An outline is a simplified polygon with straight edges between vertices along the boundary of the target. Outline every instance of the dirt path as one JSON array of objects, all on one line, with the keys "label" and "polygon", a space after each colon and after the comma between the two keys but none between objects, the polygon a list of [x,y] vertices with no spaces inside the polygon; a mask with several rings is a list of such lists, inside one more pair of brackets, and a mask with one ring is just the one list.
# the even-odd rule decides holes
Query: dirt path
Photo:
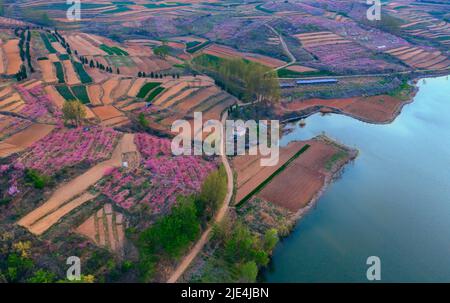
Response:
[{"label": "dirt path", "polygon": [[291,61],[288,63],[278,67],[274,69],[277,70],[278,70],[286,67],[295,63],[296,63],[296,59],[295,57],[290,51],[281,34],[280,34],[271,26],[267,24],[265,24],[266,26],[267,27],[278,36],[282,46],[286,54],[287,54]]},{"label": "dirt path", "polygon": [[106,169],[112,167],[120,167],[122,164],[122,155],[131,152],[137,152],[137,148],[134,142],[134,134],[124,134],[114,150],[110,159],[96,165],[84,173],[58,188],[49,199],[42,205],[34,210],[18,221],[18,224],[28,229],[35,234],[40,234],[49,228],[44,228],[34,229],[33,226],[40,220],[51,213],[56,211],[72,199],[80,195],[102,178]]},{"label": "dirt path", "polygon": [[[167,281],[167,283],[174,283],[182,276],[185,271],[203,248],[208,241],[212,228],[213,223],[204,232],[198,241],[188,254],[186,255],[176,269],[171,275]],[[227,189],[228,191],[226,196],[224,202],[215,217],[214,223],[220,223],[224,218],[227,213],[233,192],[234,186],[233,177],[233,173],[229,164],[224,148],[225,144],[222,141],[221,150],[221,159],[226,171],[228,180]],[[224,126],[227,118],[227,113],[225,112],[222,118],[222,122]]]}]

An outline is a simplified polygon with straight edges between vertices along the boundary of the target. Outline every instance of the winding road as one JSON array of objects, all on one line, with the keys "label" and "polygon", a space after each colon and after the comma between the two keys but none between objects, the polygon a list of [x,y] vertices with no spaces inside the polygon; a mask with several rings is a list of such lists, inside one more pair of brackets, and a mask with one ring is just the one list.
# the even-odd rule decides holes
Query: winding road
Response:
[{"label": "winding road", "polygon": [[[194,246],[190,251],[183,259],[171,275],[167,281],[167,283],[175,283],[183,274],[192,262],[200,252],[208,241],[210,233],[211,233],[213,224],[210,225],[204,232],[200,238]],[[221,153],[221,159],[227,174],[227,193],[223,203],[221,207],[215,217],[214,223],[220,223],[225,217],[228,211],[231,200],[233,193],[234,187],[233,174],[225,152],[225,144],[224,140],[225,136],[222,136]],[[222,125],[225,125],[225,122],[228,116],[227,112],[225,112],[222,117]]]}]

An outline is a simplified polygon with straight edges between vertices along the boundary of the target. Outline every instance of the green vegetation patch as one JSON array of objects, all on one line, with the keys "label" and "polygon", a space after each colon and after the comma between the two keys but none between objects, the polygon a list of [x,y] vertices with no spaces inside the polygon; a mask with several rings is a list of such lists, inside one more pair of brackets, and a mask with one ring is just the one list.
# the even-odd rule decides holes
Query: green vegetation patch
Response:
[{"label": "green vegetation patch", "polygon": [[189,53],[194,53],[204,48],[210,44],[212,43],[209,41],[205,41],[204,43],[198,44],[190,48],[188,48],[185,50]]},{"label": "green vegetation patch", "polygon": [[301,148],[298,152],[285,163],[276,170],[276,171],[260,184],[252,191],[240,201],[238,203],[236,206],[240,206],[247,201],[253,196],[259,192],[274,178],[287,168],[290,163],[296,159],[307,150],[311,147],[307,144]]},{"label": "green vegetation patch", "polygon": [[160,86],[162,84],[158,82],[150,82],[148,83],[147,83],[143,86],[141,88],[138,94],[137,93],[137,98],[145,98],[150,91],[155,88]]},{"label": "green vegetation patch", "polygon": [[108,55],[109,55],[128,56],[129,54],[125,51],[120,48],[115,46],[111,47],[105,44],[102,44],[99,46],[101,50],[105,51]]},{"label": "green vegetation patch", "polygon": [[82,102],[83,104],[87,104],[91,102],[90,101],[89,96],[87,91],[86,86],[82,85],[78,85],[76,86],[72,86],[71,89],[76,98]]},{"label": "green vegetation patch", "polygon": [[92,83],[93,80],[92,79],[88,73],[85,70],[82,64],[78,62],[73,61],[72,63],[74,67],[74,68],[78,75],[80,79],[80,80],[83,84]]},{"label": "green vegetation patch", "polygon": [[164,91],[164,88],[162,87],[158,87],[152,91],[146,99],[147,102],[150,102],[163,91]]},{"label": "green vegetation patch", "polygon": [[401,85],[394,90],[389,93],[390,96],[397,98],[404,101],[409,100],[411,97],[411,92],[413,91],[414,87],[409,84],[407,80],[404,80]]},{"label": "green vegetation patch", "polygon": [[52,46],[50,41],[49,40],[47,35],[43,33],[40,34],[42,41],[43,41],[45,46],[50,53],[57,53],[56,48],[55,50],[53,46]]},{"label": "green vegetation patch", "polygon": [[319,70],[317,71],[300,72],[292,71],[286,68],[283,68],[276,71],[279,78],[294,78],[306,76],[329,76],[333,75],[333,73],[326,71]]},{"label": "green vegetation patch", "polygon": [[56,75],[58,79],[58,83],[65,83],[64,72],[62,64],[59,62],[55,62],[52,64],[54,64],[56,71]]},{"label": "green vegetation patch", "polygon": [[339,151],[334,154],[333,154],[331,158],[327,160],[327,161],[325,164],[325,168],[329,171],[332,169],[336,162],[337,162],[342,159],[346,158],[349,155],[344,151]]},{"label": "green vegetation patch", "polygon": [[126,56],[106,56],[105,58],[108,62],[111,65],[117,67],[133,67],[136,65],[134,61],[130,58]]},{"label": "green vegetation patch", "polygon": [[132,11],[131,10],[128,6],[124,5],[117,5],[116,9],[105,11],[101,12],[104,14],[113,14],[120,13],[128,11]]},{"label": "green vegetation patch", "polygon": [[68,86],[64,85],[60,85],[62,86],[55,86],[58,92],[62,97],[68,101],[72,101],[77,99],[71,91]]},{"label": "green vegetation patch", "polygon": [[71,57],[67,54],[61,54],[58,56],[59,60],[63,61],[71,59],[69,58]]},{"label": "green vegetation patch", "polygon": [[202,43],[203,42],[197,41],[190,41],[186,43],[186,47],[187,49],[192,48]]},{"label": "green vegetation patch", "polygon": [[255,5],[255,9],[256,9],[263,12],[270,14],[274,14],[272,13],[276,12],[262,7],[265,3],[261,4],[260,4],[256,6]]}]

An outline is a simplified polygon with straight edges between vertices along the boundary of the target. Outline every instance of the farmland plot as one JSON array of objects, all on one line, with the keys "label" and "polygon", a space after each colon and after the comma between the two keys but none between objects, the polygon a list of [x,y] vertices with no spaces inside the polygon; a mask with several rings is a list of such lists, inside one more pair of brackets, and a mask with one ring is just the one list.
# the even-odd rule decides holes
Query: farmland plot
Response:
[{"label": "farmland plot", "polygon": [[76,229],[77,233],[87,237],[96,244],[107,248],[117,253],[121,254],[125,239],[125,230],[126,224],[124,216],[121,213],[114,211],[111,204],[105,204],[104,207],[97,211]]},{"label": "farmland plot", "polygon": [[20,68],[22,64],[23,63],[19,53],[19,39],[14,39],[7,41],[3,46],[3,50],[5,54],[7,61],[6,75],[14,75],[19,72]]}]

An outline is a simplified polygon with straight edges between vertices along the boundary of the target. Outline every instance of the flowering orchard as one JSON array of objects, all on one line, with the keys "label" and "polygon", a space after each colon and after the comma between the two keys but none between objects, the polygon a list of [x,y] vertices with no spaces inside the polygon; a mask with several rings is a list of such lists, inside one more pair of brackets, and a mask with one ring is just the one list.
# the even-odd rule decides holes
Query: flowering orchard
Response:
[{"label": "flowering orchard", "polygon": [[147,134],[137,134],[135,137],[135,142],[142,157],[142,162],[140,167],[132,171],[126,171],[123,169],[110,169],[105,172],[105,176],[100,182],[96,184],[95,189],[107,196],[116,204],[126,209],[129,209],[138,204],[144,204],[148,206],[153,214],[165,212],[175,203],[177,196],[184,195],[189,195],[199,191],[204,180],[209,173],[218,167],[216,163],[207,161],[201,157],[195,156],[172,156],[170,146],[170,140],[158,138]]},{"label": "flowering orchard", "polygon": [[38,85],[30,89],[27,89],[20,86],[16,86],[16,90],[20,93],[25,103],[24,107],[19,113],[29,118],[38,120],[40,122],[53,123],[57,122],[62,123],[61,117],[62,115],[61,110],[55,106],[43,89],[42,85]]},{"label": "flowering orchard", "polygon": [[87,129],[81,128],[70,129],[58,128],[41,140],[32,145],[28,151],[20,158],[17,161],[26,167],[36,169],[43,173],[50,175],[66,167],[70,167],[85,162],[90,164],[109,159],[115,146],[119,139],[120,133],[110,128],[92,127]]}]

